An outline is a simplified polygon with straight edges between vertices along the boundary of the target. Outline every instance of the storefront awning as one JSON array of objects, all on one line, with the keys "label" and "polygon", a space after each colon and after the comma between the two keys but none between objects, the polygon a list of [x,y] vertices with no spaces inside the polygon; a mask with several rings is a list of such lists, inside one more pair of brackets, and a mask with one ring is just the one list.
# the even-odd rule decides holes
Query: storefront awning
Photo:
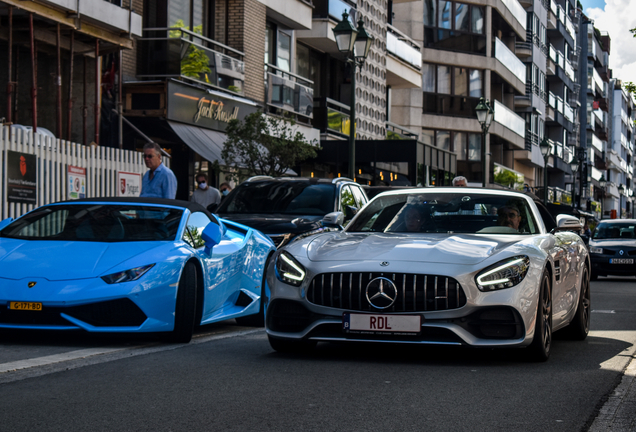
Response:
[{"label": "storefront awning", "polygon": [[174,131],[191,149],[204,158],[211,162],[218,161],[219,164],[224,165],[224,161],[221,155],[223,147],[226,137],[225,133],[171,121],[167,121]]}]

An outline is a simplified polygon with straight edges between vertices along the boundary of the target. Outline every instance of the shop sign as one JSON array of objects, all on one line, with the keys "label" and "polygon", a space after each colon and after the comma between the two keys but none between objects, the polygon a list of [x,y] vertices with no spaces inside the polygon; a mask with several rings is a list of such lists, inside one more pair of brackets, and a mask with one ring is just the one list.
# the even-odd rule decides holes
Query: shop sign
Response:
[{"label": "shop sign", "polygon": [[237,100],[237,98],[223,97],[218,92],[210,93],[198,88],[171,81],[168,85],[168,98],[167,119],[214,130],[224,131],[231,120],[235,119],[242,120],[248,115],[257,111],[258,107],[254,104]]},{"label": "shop sign", "polygon": [[69,165],[67,170],[68,176],[68,199],[80,199],[86,197],[86,168],[77,167]]},{"label": "shop sign", "polygon": [[139,197],[141,190],[141,186],[142,178],[140,174],[134,173],[123,172],[117,171],[117,185],[118,183],[117,196],[120,197]]},{"label": "shop sign", "polygon": [[36,204],[37,200],[37,157],[38,156],[9,150],[7,153],[7,198],[8,202],[32,204]]}]

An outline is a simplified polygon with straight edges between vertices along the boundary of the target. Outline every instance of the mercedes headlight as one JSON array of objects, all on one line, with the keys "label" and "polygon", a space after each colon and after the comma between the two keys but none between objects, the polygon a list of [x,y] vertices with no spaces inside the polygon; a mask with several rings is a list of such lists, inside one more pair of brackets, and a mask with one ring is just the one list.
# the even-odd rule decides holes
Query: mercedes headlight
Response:
[{"label": "mercedes headlight", "polygon": [[282,252],[278,257],[275,265],[277,278],[283,282],[295,286],[300,286],[306,276],[306,272],[303,266],[290,254],[286,252]]},{"label": "mercedes headlight", "polygon": [[156,264],[150,264],[148,265],[142,266],[123,271],[118,272],[107,275],[101,277],[106,283],[111,284],[121,283],[126,282],[133,281],[138,279]]},{"label": "mercedes headlight", "polygon": [[490,291],[508,288],[512,287],[518,284],[524,279],[527,274],[529,269],[530,261],[527,256],[517,256],[502,261],[485,269],[476,276],[477,287],[482,291]]},{"label": "mercedes headlight", "polygon": [[590,253],[597,254],[601,254],[603,253],[603,249],[599,247],[596,247],[590,246],[589,251]]}]

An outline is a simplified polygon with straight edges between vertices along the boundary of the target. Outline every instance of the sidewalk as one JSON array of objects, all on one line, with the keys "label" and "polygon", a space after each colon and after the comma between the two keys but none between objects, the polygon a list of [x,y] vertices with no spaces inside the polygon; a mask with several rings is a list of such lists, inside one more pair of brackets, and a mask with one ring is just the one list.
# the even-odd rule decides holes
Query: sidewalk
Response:
[{"label": "sidewalk", "polygon": [[633,356],[625,371],[621,382],[614,391],[600,411],[589,430],[589,432],[603,432],[607,431],[618,432],[629,432],[636,431],[636,356]]}]

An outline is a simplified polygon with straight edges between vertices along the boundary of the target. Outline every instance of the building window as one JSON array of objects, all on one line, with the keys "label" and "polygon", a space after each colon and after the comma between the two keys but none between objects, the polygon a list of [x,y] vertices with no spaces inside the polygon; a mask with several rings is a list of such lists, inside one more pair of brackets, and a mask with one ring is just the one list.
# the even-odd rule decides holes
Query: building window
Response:
[{"label": "building window", "polygon": [[286,72],[291,72],[291,35],[287,32],[278,28],[275,24],[269,22],[266,24],[265,43],[265,64],[271,64]]},{"label": "building window", "polygon": [[424,8],[425,46],[428,47],[456,51],[482,54],[486,54],[486,38],[484,34],[484,15],[485,10],[484,6],[471,5],[460,2],[444,0],[424,0]]},{"label": "building window", "polygon": [[483,96],[483,71],[444,65],[435,65],[424,63],[422,68],[423,74],[423,90],[424,94],[423,111],[425,113],[466,117],[474,117],[474,108],[478,105],[479,98]]}]

